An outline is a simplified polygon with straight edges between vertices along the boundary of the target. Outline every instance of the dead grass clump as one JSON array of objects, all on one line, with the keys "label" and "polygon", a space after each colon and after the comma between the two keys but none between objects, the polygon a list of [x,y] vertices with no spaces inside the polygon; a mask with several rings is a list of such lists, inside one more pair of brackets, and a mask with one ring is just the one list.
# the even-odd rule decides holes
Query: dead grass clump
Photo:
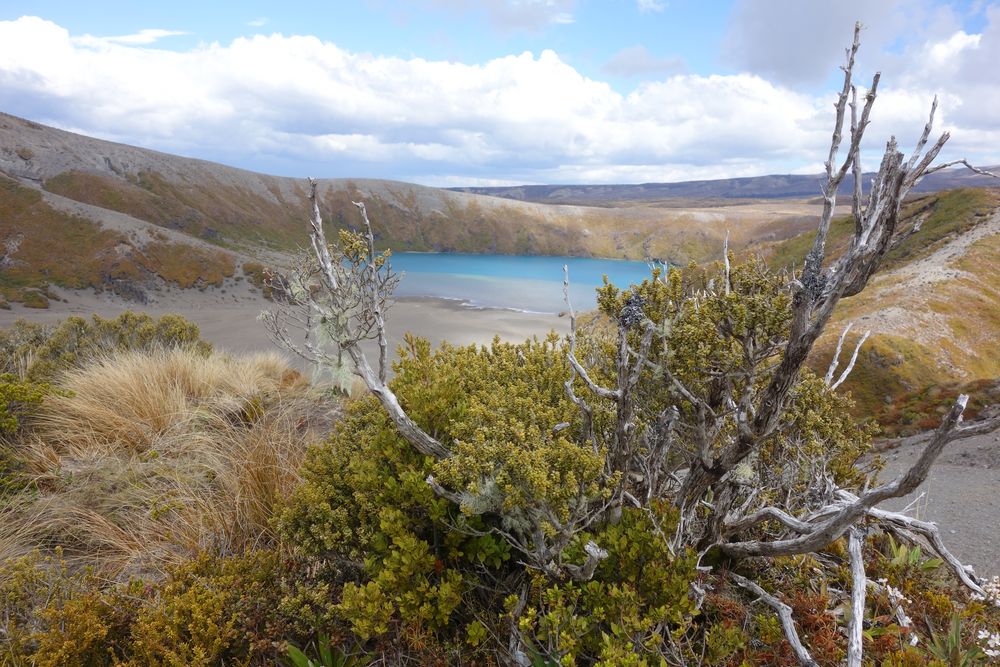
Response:
[{"label": "dead grass clump", "polygon": [[275,505],[298,483],[298,471],[307,443],[321,437],[333,416],[317,407],[309,385],[274,354],[232,358],[219,355],[205,357],[185,349],[111,355],[64,374],[60,385],[68,394],[47,400],[30,434],[19,443],[21,457],[33,477],[35,490],[11,501],[0,526],[0,558],[61,546],[68,561],[97,567],[106,577],[157,576],[167,567],[203,551],[220,555],[238,554],[274,542],[270,521]]}]

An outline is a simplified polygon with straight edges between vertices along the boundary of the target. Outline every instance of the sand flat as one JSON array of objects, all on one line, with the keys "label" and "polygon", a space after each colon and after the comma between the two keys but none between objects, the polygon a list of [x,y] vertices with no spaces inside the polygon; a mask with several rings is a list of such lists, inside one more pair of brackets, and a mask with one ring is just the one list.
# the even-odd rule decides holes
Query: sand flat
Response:
[{"label": "sand flat", "polygon": [[[264,326],[257,318],[262,310],[272,309],[276,306],[243,286],[225,290],[174,290],[156,295],[156,302],[148,304],[130,303],[107,294],[95,294],[90,291],[59,291],[68,302],[52,301],[49,309],[30,309],[14,303],[11,310],[0,310],[0,328],[5,328],[21,318],[50,325],[71,315],[87,317],[94,313],[104,317],[113,317],[127,310],[149,313],[154,316],[170,313],[180,314],[198,325],[202,336],[218,349],[234,352],[272,351],[278,349],[268,336]],[[553,314],[527,313],[511,310],[487,308],[472,308],[455,301],[425,297],[405,297],[397,300],[387,314],[390,350],[401,344],[406,331],[427,338],[435,346],[445,340],[457,345],[488,344],[496,335],[505,341],[519,342],[532,336],[544,337],[551,329],[565,335],[569,328],[568,318]],[[292,360],[301,368],[302,362]]]}]

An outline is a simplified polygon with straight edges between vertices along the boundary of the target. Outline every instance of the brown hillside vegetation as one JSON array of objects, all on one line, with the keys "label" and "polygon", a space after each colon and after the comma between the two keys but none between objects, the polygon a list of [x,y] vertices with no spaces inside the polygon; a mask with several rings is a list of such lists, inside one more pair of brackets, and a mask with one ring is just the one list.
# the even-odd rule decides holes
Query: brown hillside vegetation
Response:
[{"label": "brown hillside vegetation", "polygon": [[129,298],[143,300],[142,287],[160,282],[186,288],[201,285],[221,285],[224,279],[234,274],[235,264],[230,253],[208,247],[200,247],[169,241],[164,237],[143,243],[136,235],[102,227],[93,221],[57,210],[44,201],[41,193],[0,174],[0,236],[3,254],[0,258],[0,291],[7,301],[27,301],[44,297],[48,284],[72,288],[109,289]]},{"label": "brown hillside vegetation", "polygon": [[[961,391],[974,388],[969,414],[973,416],[986,405],[1000,399],[1000,387],[993,387],[1000,376],[1000,358],[995,349],[1000,317],[1000,190],[963,189],[915,197],[905,207],[904,230],[920,219],[922,228],[888,256],[884,267],[863,294],[842,301],[827,332],[818,343],[811,363],[817,371],[825,372],[839,336],[848,323],[855,323],[843,346],[850,352],[865,330],[873,332],[860,352],[855,370],[842,387],[855,397],[858,415],[876,415],[888,434],[909,433],[935,426],[949,403]],[[801,265],[813,236],[807,233],[767,248],[769,262],[775,269]],[[840,218],[831,228],[828,247],[835,256],[843,252],[854,230],[851,218]]]}]

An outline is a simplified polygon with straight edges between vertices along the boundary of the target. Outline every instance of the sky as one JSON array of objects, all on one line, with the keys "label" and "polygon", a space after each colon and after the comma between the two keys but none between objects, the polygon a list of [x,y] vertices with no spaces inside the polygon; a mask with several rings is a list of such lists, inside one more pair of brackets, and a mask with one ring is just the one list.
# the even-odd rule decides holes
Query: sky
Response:
[{"label": "sky", "polygon": [[435,186],[665,182],[788,173],[819,173],[828,150],[842,62],[856,20],[864,24],[856,80],[862,95],[876,69],[883,72],[864,154],[867,168],[876,168],[887,137],[895,133],[905,151],[917,140],[935,94],[941,99],[936,127],[953,133],[942,158],[967,157],[976,164],[1000,164],[1000,2],[915,0],[365,0],[354,2],[139,2],[0,0],[0,111],[91,136],[284,176],[389,178]]}]

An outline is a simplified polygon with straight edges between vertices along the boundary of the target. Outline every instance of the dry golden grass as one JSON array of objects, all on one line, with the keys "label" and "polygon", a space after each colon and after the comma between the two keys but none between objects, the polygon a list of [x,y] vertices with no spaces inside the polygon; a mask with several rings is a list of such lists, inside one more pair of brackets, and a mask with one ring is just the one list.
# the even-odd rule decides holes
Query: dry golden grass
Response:
[{"label": "dry golden grass", "polygon": [[320,437],[332,417],[305,382],[275,354],[245,357],[203,356],[180,349],[149,353],[127,353],[103,359],[67,374],[59,384],[71,393],[48,400],[30,435],[20,443],[20,454],[34,477],[37,492],[22,495],[0,512],[0,559],[60,545],[69,559],[95,567],[109,578],[160,574],[166,566],[203,551],[232,555],[273,541],[270,520],[275,504],[296,486],[299,465],[308,443]]}]

